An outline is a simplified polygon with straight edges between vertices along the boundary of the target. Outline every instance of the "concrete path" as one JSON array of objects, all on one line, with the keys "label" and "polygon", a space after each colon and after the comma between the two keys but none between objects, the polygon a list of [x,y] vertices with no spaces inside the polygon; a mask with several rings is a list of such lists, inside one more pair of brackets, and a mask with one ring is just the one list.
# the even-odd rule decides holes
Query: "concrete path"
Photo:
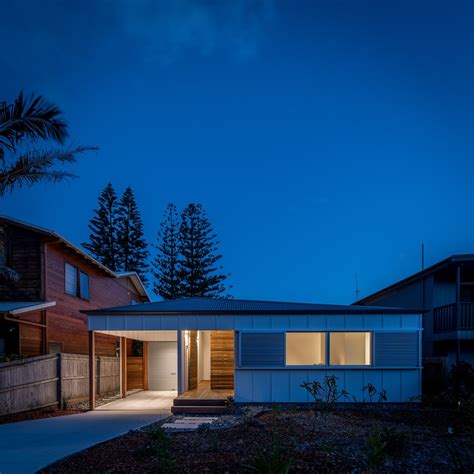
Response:
[{"label": "concrete path", "polygon": [[173,398],[176,396],[176,392],[153,392],[143,391],[122,400],[118,400],[87,413],[28,421],[0,425],[0,474],[25,473],[32,473],[53,462],[101,442],[111,439],[169,416]]}]

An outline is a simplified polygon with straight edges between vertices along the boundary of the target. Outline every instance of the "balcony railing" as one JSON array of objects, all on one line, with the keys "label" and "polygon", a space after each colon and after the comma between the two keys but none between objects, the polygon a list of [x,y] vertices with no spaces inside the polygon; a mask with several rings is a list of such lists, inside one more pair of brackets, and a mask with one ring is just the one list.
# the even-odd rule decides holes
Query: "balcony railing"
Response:
[{"label": "balcony railing", "polygon": [[452,304],[439,307],[433,309],[434,321],[434,332],[437,333],[460,330],[474,330],[474,303],[460,303],[460,313],[459,329],[457,326],[457,319],[456,304]]}]

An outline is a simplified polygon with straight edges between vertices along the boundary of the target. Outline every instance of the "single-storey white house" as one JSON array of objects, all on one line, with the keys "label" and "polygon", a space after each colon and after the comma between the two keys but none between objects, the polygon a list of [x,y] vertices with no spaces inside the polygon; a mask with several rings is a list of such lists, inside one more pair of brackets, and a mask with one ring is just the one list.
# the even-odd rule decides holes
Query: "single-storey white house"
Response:
[{"label": "single-storey white house", "polygon": [[[176,405],[192,405],[191,400],[234,397],[236,403],[309,402],[307,391],[300,386],[304,381],[323,380],[326,375],[336,375],[339,388],[347,390],[352,396],[349,401],[369,401],[361,388],[370,383],[380,390],[386,390],[388,402],[407,402],[421,394],[421,369],[422,311],[370,306],[349,306],[203,298],[198,297],[148,303],[87,311],[91,362],[95,356],[95,332],[122,337],[122,347],[126,347],[126,337],[144,341],[144,349],[147,379],[144,387],[150,390],[177,390]],[[91,364],[91,405],[95,405],[95,364]],[[126,374],[122,372],[122,395],[126,395]]]}]

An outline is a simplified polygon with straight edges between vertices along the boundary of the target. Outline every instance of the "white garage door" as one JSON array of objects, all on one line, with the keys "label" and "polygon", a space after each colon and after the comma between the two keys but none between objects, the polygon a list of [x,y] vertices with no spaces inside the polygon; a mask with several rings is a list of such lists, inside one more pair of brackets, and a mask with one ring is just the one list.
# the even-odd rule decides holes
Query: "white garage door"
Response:
[{"label": "white garage door", "polygon": [[149,386],[149,390],[177,390],[177,342],[161,342],[148,342]]}]

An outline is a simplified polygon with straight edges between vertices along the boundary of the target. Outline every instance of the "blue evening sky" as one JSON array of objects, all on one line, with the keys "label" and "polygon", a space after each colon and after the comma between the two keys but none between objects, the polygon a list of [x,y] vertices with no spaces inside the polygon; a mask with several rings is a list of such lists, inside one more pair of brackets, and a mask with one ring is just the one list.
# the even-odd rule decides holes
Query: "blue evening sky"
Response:
[{"label": "blue evening sky", "polygon": [[119,192],[131,184],[137,196],[149,241],[153,242],[167,202],[175,202],[180,209],[189,202],[202,202],[219,236],[225,269],[232,274],[233,296],[242,298],[344,303],[353,302],[355,272],[359,274],[361,297],[420,269],[420,242],[425,243],[427,265],[454,253],[474,252],[473,73],[473,2],[464,1],[373,0],[281,1],[101,0],[0,2],[1,79],[0,99],[12,100],[20,90],[42,94],[61,107],[70,125],[72,144],[98,145],[101,151],[84,156],[73,169],[81,178],[57,185],[40,185],[14,194],[1,202],[2,212],[55,230],[77,244],[88,237],[87,226],[100,191],[110,180]]}]

